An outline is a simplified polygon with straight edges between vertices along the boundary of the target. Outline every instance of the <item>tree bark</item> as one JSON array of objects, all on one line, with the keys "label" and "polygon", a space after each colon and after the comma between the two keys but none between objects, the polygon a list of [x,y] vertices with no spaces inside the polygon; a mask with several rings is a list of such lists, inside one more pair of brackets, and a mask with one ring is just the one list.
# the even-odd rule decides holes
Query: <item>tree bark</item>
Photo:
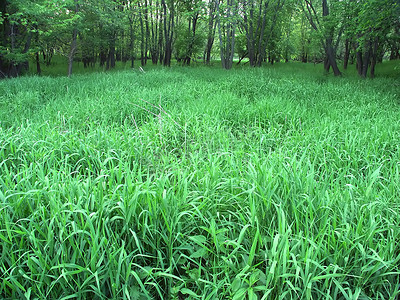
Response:
[{"label": "tree bark", "polygon": [[72,36],[72,41],[70,47],[70,51],[68,57],[68,77],[70,77],[72,75],[73,63],[74,56],[76,52],[77,44],[77,30],[76,27],[73,31]]},{"label": "tree bark", "polygon": [[215,18],[216,18],[215,14],[216,6],[216,1],[220,1],[218,0],[214,0],[209,3],[209,13],[208,28],[207,43],[205,51],[205,62],[208,66],[209,65],[211,61],[211,51],[213,46],[216,28],[217,22],[215,22]]},{"label": "tree bark", "polygon": [[[164,15],[164,38],[165,42],[164,47],[164,54],[163,65],[168,67],[171,65],[172,49],[172,42],[174,27],[175,16],[174,13],[173,1],[171,1],[171,5],[168,7],[169,11],[169,15],[167,12],[167,6],[165,0],[162,0],[163,11]],[[168,20],[167,22],[167,16],[168,15]]]},{"label": "tree bark", "polygon": [[343,61],[344,61],[343,64],[344,69],[346,70],[347,68],[350,55],[350,40],[348,39],[346,39],[345,44],[345,49]]},{"label": "tree bark", "polygon": [[[341,73],[337,65],[336,57],[333,45],[333,32],[331,31],[332,32],[328,32],[325,41],[325,47],[326,55],[330,65],[332,68],[335,76],[339,76],[342,74]],[[328,5],[327,0],[322,0],[323,17],[325,17],[329,15],[329,9]]]},{"label": "tree bark", "polygon": [[[69,78],[72,74],[73,63],[75,52],[76,54],[77,46],[77,37],[78,31],[76,27],[73,29],[72,38],[72,39],[70,47],[70,51],[68,57],[68,76]],[[75,13],[77,13],[79,9],[78,2],[78,0],[74,0],[75,6]]]},{"label": "tree bark", "polygon": [[37,75],[41,76],[39,75],[41,75],[41,71],[40,60],[39,52],[36,52],[36,63]]},{"label": "tree bark", "polygon": [[[223,68],[227,69],[231,69],[233,64],[233,60],[234,52],[235,41],[236,21],[231,19],[236,15],[236,5],[235,0],[228,0],[227,5],[228,6],[227,11],[227,17],[228,21],[224,28],[222,35],[221,22],[221,14],[219,4],[217,1],[217,8],[216,6],[217,14],[217,20],[218,30],[220,45],[220,49],[221,63]],[[224,43],[223,39],[223,33],[226,38]]]}]

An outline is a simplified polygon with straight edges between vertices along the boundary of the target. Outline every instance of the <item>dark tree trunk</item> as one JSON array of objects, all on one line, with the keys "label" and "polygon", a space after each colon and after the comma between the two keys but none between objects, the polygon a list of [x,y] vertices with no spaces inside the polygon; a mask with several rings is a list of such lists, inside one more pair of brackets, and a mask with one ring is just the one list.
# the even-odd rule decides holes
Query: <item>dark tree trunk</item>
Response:
[{"label": "dark tree trunk", "polygon": [[141,43],[140,47],[141,51],[141,65],[144,66],[145,66],[146,62],[145,55],[145,36],[144,32],[145,30],[144,28],[143,15],[141,11],[140,1],[139,3],[138,1],[139,13],[140,26],[141,34]]},{"label": "dark tree trunk", "polygon": [[356,67],[357,71],[360,76],[362,75],[363,61],[362,52],[359,50],[357,50],[356,55]]},{"label": "dark tree trunk", "polygon": [[[284,1],[278,0],[277,1],[271,23],[266,37],[264,37],[265,24],[265,20],[264,17],[266,16],[266,12],[265,12],[263,17],[262,32],[262,36],[260,33],[259,50],[256,65],[261,67],[262,63],[266,60],[265,54],[266,56],[266,50],[268,45],[274,29],[277,22],[278,13],[282,8],[284,4]],[[268,6],[269,5],[266,5],[265,10],[267,10]],[[269,1],[265,2],[269,4]]]},{"label": "dark tree trunk", "polygon": [[247,11],[246,13],[247,8],[246,1],[244,5],[245,10],[244,15],[244,27],[246,36],[247,54],[249,59],[249,63],[251,67],[255,66],[256,59],[255,58],[255,46],[254,25],[254,1],[252,0],[250,1],[249,16],[248,18],[247,16]]},{"label": "dark tree trunk", "polygon": [[366,78],[367,76],[368,68],[370,64],[371,54],[371,50],[372,45],[371,41],[368,41],[367,43],[367,47],[365,52],[363,56],[363,61],[361,73],[361,77]]},{"label": "dark tree trunk", "polygon": [[100,66],[103,67],[107,60],[107,56],[108,57],[105,49],[101,49],[100,54]]},{"label": "dark tree trunk", "polygon": [[[217,18],[218,31],[221,51],[220,52],[222,67],[228,70],[232,68],[233,62],[234,50],[235,44],[235,40],[236,22],[231,20],[224,27],[225,44],[223,41],[221,26],[221,19],[220,21],[221,15],[219,5],[217,1],[217,9],[216,7],[218,17]],[[236,5],[235,0],[227,0],[227,16],[230,20],[236,13]]]},{"label": "dark tree trunk", "polygon": [[379,42],[378,37],[376,37],[374,42],[372,54],[371,60],[370,77],[373,78],[375,77],[375,68],[378,58],[378,50]]},{"label": "dark tree trunk", "polygon": [[332,44],[332,40],[329,38],[327,38],[326,41],[326,49],[327,59],[329,60],[329,64],[332,68],[335,76],[340,76],[341,74],[341,73],[337,65],[337,63],[334,51]]},{"label": "dark tree trunk", "polygon": [[134,68],[134,57],[133,53],[134,49],[134,39],[133,22],[133,18],[129,18],[130,32],[130,39],[128,53],[129,51],[129,56],[131,60],[131,68]]},{"label": "dark tree trunk", "polygon": [[144,51],[145,55],[144,59],[144,63],[147,64],[149,41],[149,35],[150,37],[149,29],[148,12],[148,7],[147,0],[145,0],[145,9],[144,13],[145,27],[146,32],[145,37],[145,49]]},{"label": "dark tree trunk", "polygon": [[328,58],[325,58],[324,61],[324,69],[326,73],[329,73],[330,67],[331,67],[330,62]]},{"label": "dark tree trunk", "polygon": [[41,75],[41,71],[40,60],[39,52],[36,52],[36,63],[37,75],[41,76],[39,75]]},{"label": "dark tree trunk", "polygon": [[343,64],[344,69],[346,70],[347,68],[350,55],[350,43],[349,39],[346,39],[345,44],[345,49],[343,61],[344,61]]},{"label": "dark tree trunk", "polygon": [[[327,58],[329,61],[329,63],[333,70],[335,76],[339,76],[342,74],[341,73],[337,65],[336,57],[335,52],[333,45],[333,39],[332,37],[333,33],[331,32],[329,33],[328,33],[326,38],[325,41],[325,49]],[[329,15],[329,9],[328,5],[327,0],[322,0],[323,16],[325,17]]]},{"label": "dark tree trunk", "polygon": [[[170,8],[169,6],[169,14],[168,14],[167,13],[167,6],[165,0],[162,0],[164,24],[164,40],[165,38],[164,54],[163,65],[168,67],[171,65],[172,49],[172,42],[174,27],[174,22],[175,20],[173,2],[172,3]],[[168,15],[168,20],[167,22],[167,15]]]},{"label": "dark tree trunk", "polygon": [[164,59],[164,50],[163,46],[164,42],[163,37],[164,39],[163,22],[163,14],[160,8],[160,15],[158,29],[159,27],[158,44],[158,49],[159,59],[159,63],[162,64]]},{"label": "dark tree trunk", "polygon": [[208,29],[207,42],[205,52],[205,62],[208,66],[209,65],[211,61],[211,51],[213,46],[216,28],[215,15],[216,5],[216,1],[220,1],[218,0],[214,0],[209,3],[209,13],[208,18],[209,16],[208,25]]}]

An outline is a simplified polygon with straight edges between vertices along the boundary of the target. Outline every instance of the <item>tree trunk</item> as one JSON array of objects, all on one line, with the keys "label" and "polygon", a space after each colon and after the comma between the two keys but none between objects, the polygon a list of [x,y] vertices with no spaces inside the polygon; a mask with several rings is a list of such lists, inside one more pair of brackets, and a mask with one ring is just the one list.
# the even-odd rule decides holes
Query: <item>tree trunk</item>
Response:
[{"label": "tree trunk", "polygon": [[378,56],[378,50],[379,42],[378,37],[376,37],[374,43],[372,54],[371,64],[370,73],[370,77],[373,78],[375,77],[375,67],[377,62]]},{"label": "tree trunk", "polygon": [[368,69],[370,62],[371,57],[371,53],[372,49],[371,50],[372,45],[371,41],[368,41],[367,43],[367,47],[365,52],[363,56],[363,62],[362,66],[361,77],[366,78],[367,76]]},{"label": "tree trunk", "polygon": [[224,54],[223,45],[222,32],[221,28],[221,24],[220,17],[221,19],[219,7],[219,2],[217,2],[217,17],[218,33],[219,37],[220,51],[220,56],[223,69],[224,68],[226,68],[225,63]]},{"label": "tree trunk", "polygon": [[216,2],[220,0],[214,0],[209,3],[209,17],[208,28],[207,43],[205,51],[205,62],[208,66],[209,65],[211,60],[211,52],[214,41],[215,34],[217,22],[215,22],[215,18]]},{"label": "tree trunk", "polygon": [[[77,36],[78,32],[77,28],[74,28],[72,35],[72,39],[70,47],[70,51],[68,57],[68,77],[70,77],[72,75],[72,71],[74,56],[76,52],[77,48]],[[74,0],[75,6],[75,13],[77,13],[79,8],[78,4],[78,0]]]},{"label": "tree trunk", "polygon": [[143,16],[141,10],[140,2],[138,2],[139,14],[140,25],[141,35],[141,65],[144,66],[145,66],[146,62],[145,57],[145,40],[144,27]]},{"label": "tree trunk", "polygon": [[341,76],[341,73],[337,65],[337,63],[334,51],[332,44],[332,41],[329,37],[326,41],[326,49],[327,59],[329,60],[329,64],[332,68],[335,76]]},{"label": "tree trunk", "polygon": [[231,0],[227,2],[227,17],[228,21],[226,26],[224,26],[224,35],[226,38],[225,44],[223,41],[221,26],[221,15],[218,1],[217,3],[217,12],[218,34],[219,32],[221,62],[223,68],[227,69],[231,69],[233,64],[234,48],[235,44],[235,40],[236,22],[231,20],[230,19],[235,15],[236,11],[236,5],[235,0]]},{"label": "tree trunk", "polygon": [[244,5],[245,10],[244,15],[244,25],[246,37],[247,52],[250,66],[254,67],[255,65],[255,47],[254,26],[254,1],[252,0],[250,2],[249,16],[248,18],[246,13],[247,7],[246,2]]},{"label": "tree trunk", "polygon": [[255,65],[259,67],[263,64],[262,63],[264,60],[265,53],[263,53],[263,49],[265,49],[263,44],[264,42],[264,35],[266,24],[266,17],[268,9],[269,4],[269,0],[265,2],[264,7],[263,15],[260,30],[258,45],[258,51]]},{"label": "tree trunk", "polygon": [[148,7],[147,0],[145,0],[145,9],[144,13],[145,27],[145,49],[144,53],[145,53],[144,61],[145,65],[147,64],[148,52],[149,52],[148,47],[149,49],[149,38],[150,34],[149,29],[148,12]]},{"label": "tree trunk", "polygon": [[345,44],[344,60],[343,66],[346,71],[347,68],[350,55],[350,43],[349,39],[346,39]]},{"label": "tree trunk", "polygon": [[[333,45],[333,37],[332,39],[333,34],[332,32],[328,32],[325,41],[325,49],[327,58],[329,61],[329,63],[333,70],[335,76],[339,76],[342,74],[341,73],[337,65],[336,57]],[[328,16],[329,14],[329,6],[328,8],[327,0],[322,0],[323,16],[324,17]]]},{"label": "tree trunk", "polygon": [[362,52],[359,50],[357,50],[356,55],[356,67],[357,71],[360,76],[362,75],[363,61]]},{"label": "tree trunk", "polygon": [[41,76],[39,75],[41,75],[41,71],[40,60],[39,52],[36,52],[36,63],[37,75]]},{"label": "tree trunk", "polygon": [[72,74],[73,62],[74,56],[76,52],[77,44],[77,29],[74,29],[73,32],[72,36],[72,40],[68,57],[68,76],[69,78]]},{"label": "tree trunk", "polygon": [[164,15],[164,37],[165,41],[164,50],[164,56],[163,65],[168,67],[171,65],[172,49],[172,41],[174,28],[174,24],[175,18],[174,12],[173,1],[170,8],[169,6],[168,23],[167,20],[167,6],[165,0],[162,0],[162,3]]},{"label": "tree trunk", "polygon": [[134,49],[134,38],[133,23],[133,19],[129,18],[130,34],[129,51],[129,55],[131,62],[131,68],[134,68],[134,57],[133,53]]}]

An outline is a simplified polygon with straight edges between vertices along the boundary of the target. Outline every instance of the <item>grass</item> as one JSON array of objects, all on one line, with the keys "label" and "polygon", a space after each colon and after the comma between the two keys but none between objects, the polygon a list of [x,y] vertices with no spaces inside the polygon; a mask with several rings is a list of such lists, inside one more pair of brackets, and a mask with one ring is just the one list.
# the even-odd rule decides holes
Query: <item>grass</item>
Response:
[{"label": "grass", "polygon": [[132,71],[78,75],[71,78],[27,77],[0,81],[0,298],[12,299],[299,299],[398,299],[400,292],[400,171],[400,139],[399,79],[381,76],[373,80],[360,80],[350,75],[344,78],[321,76],[321,67],[297,65],[290,68],[284,65],[258,69],[238,68],[229,72],[217,69],[197,68],[154,69],[144,73]]}]

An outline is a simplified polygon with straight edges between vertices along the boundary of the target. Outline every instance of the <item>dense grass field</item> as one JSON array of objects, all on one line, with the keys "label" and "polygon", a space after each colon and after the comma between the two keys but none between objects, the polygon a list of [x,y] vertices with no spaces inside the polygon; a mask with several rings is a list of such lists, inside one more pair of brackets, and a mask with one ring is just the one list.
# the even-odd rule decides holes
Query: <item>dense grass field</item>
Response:
[{"label": "dense grass field", "polygon": [[293,64],[258,69],[238,68],[229,72],[215,68],[191,68],[153,69],[144,73],[133,70],[77,75],[71,78],[29,77],[0,81],[0,298],[13,299],[321,299],[399,299],[400,288],[400,79],[381,76],[373,80],[361,80],[350,75],[338,78],[322,75],[321,66]]}]

